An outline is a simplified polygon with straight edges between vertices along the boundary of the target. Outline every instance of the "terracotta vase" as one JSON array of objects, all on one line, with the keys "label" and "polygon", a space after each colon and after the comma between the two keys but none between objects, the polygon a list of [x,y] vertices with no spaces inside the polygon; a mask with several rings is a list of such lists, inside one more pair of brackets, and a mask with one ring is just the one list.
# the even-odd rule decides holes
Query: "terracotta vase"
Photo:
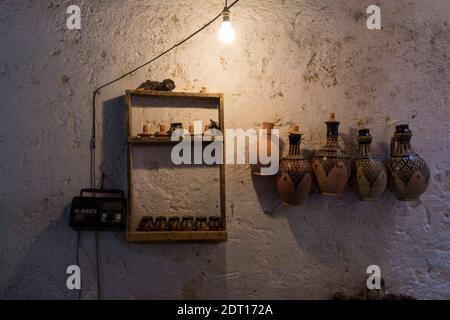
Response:
[{"label": "terracotta vase", "polygon": [[301,139],[302,135],[299,133],[294,131],[289,134],[289,155],[281,160],[279,170],[277,177],[277,188],[280,196],[284,203],[292,205],[301,205],[304,201],[311,191],[312,179],[313,173],[309,161],[302,157],[300,150]]},{"label": "terracotta vase", "polygon": [[354,190],[359,197],[360,200],[365,201],[375,200],[383,193],[386,188],[387,182],[387,172],[383,162],[376,157],[373,152],[371,147],[372,137],[369,129],[361,129],[358,133],[358,152],[352,163],[352,174],[351,183]]},{"label": "terracotta vase", "polygon": [[351,162],[349,157],[341,147],[338,140],[339,136],[338,132],[339,122],[335,120],[335,114],[331,113],[329,121],[325,122],[327,126],[327,144],[316,152],[313,158],[313,169],[320,194],[326,195],[339,196],[341,195],[349,179],[351,170]]},{"label": "terracotta vase", "polygon": [[261,163],[260,156],[260,152],[265,153],[269,158],[272,154],[272,149],[279,147],[272,143],[272,131],[274,127],[274,123],[264,122],[262,129],[266,130],[264,135],[257,134],[257,143],[256,147],[257,163],[251,165],[252,174],[261,176],[264,175],[274,175],[277,173],[271,174],[265,174],[260,170],[263,168],[269,168],[272,164],[265,164]]},{"label": "terracotta vase", "polygon": [[407,124],[405,124],[396,126],[396,130],[391,141],[391,156],[388,161],[387,166],[389,174],[389,186],[393,193],[396,194],[399,200],[408,201],[413,201],[418,200],[421,194],[427,189],[429,182],[430,172],[426,162],[415,153],[410,143],[412,137],[412,133]]}]

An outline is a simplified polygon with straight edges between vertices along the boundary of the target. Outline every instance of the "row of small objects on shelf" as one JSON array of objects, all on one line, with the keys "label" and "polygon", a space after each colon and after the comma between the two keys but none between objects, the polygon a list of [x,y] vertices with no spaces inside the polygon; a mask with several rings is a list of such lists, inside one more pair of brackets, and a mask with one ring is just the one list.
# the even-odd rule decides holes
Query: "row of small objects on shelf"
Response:
[{"label": "row of small objects on shelf", "polygon": [[[159,131],[154,133],[150,133],[148,125],[143,125],[143,131],[137,135],[139,137],[143,138],[148,137],[170,137],[172,133],[176,130],[181,129],[183,129],[183,124],[181,123],[171,123],[170,128],[168,131],[165,124],[160,124],[159,127]],[[220,128],[219,124],[215,121],[214,120],[210,120],[210,124],[209,125],[205,125],[203,134],[204,134],[209,131],[207,130],[216,129],[220,129]],[[194,126],[190,124],[188,132],[192,135],[194,135]]]},{"label": "row of small objects on shelf", "polygon": [[161,216],[154,217],[150,216],[144,216],[141,220],[137,231],[146,232],[150,232],[157,231],[161,232],[168,231],[221,231],[221,218],[218,216],[211,216],[208,218],[205,216],[191,217],[193,216],[185,216],[181,218],[177,216],[173,216],[169,217]]},{"label": "row of small objects on shelf", "polygon": [[[371,147],[372,137],[369,129],[361,129],[358,133],[358,151],[356,156],[351,162],[350,158],[340,146],[338,129],[339,123],[335,118],[335,114],[331,113],[329,121],[325,121],[327,128],[327,143],[316,152],[311,160],[304,158],[300,151],[301,134],[297,125],[289,134],[289,155],[281,159],[277,179],[277,187],[279,195],[285,203],[293,205],[301,205],[311,192],[312,182],[316,181],[319,192],[324,195],[341,196],[349,180],[360,200],[365,201],[376,200],[385,190],[388,185],[390,190],[402,201],[413,201],[418,200],[421,194],[428,188],[430,172],[426,162],[415,153],[410,143],[412,137],[412,133],[407,124],[397,125],[391,141],[391,154],[385,165],[373,152]],[[268,129],[266,141],[258,141],[258,148],[265,147],[272,148],[277,146],[270,146],[270,131],[274,125],[270,123],[264,123],[265,129]],[[252,167],[252,172],[260,176],[261,169],[264,165],[258,164]]]}]

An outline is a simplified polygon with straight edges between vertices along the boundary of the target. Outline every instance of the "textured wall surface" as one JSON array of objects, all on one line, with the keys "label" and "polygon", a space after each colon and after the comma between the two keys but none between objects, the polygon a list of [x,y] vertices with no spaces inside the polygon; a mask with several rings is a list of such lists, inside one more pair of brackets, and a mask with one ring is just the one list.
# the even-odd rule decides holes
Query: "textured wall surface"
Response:
[{"label": "textured wall surface", "polygon": [[[410,294],[420,298],[450,298],[450,165],[449,161],[450,41],[450,2],[446,0],[416,0],[378,1],[382,10],[383,30],[369,31],[366,27],[366,8],[373,2],[362,0],[278,0],[258,1],[242,0],[232,11],[232,21],[238,37],[231,46],[222,45],[217,38],[220,23],[214,24],[201,34],[155,63],[101,92],[98,110],[99,149],[97,154],[99,169],[105,176],[105,186],[126,189],[125,125],[124,90],[137,87],[144,79],[174,78],[178,91],[199,91],[203,85],[211,92],[223,92],[225,96],[225,123],[228,128],[254,128],[263,121],[281,118],[280,130],[284,140],[290,124],[298,122],[305,134],[304,148],[312,150],[324,144],[325,127],[323,123],[329,112],[335,112],[341,123],[342,139],[349,151],[353,146],[358,121],[367,119],[374,136],[374,148],[385,160],[393,130],[388,124],[393,119],[411,124],[415,150],[429,162],[432,177],[429,189],[418,202],[402,203],[387,191],[378,202],[362,203],[348,189],[342,201],[314,195],[300,208],[285,208],[277,197],[273,179],[251,177],[249,166],[235,165],[226,167],[229,241],[221,244],[137,245],[125,243],[122,234],[102,233],[100,237],[103,298],[329,298],[336,290],[352,294],[364,289],[367,265],[379,264],[389,292]],[[91,94],[95,87],[144,62],[196,29],[221,10],[223,3],[219,0],[120,1],[116,0],[88,1],[0,0],[0,298],[55,298],[76,299],[77,293],[66,290],[66,266],[75,263],[76,233],[67,227],[69,203],[82,187],[89,186],[89,143],[91,128]],[[81,240],[81,263],[83,274],[83,299],[96,298],[94,234],[84,233]],[[82,29],[74,32],[66,28],[66,7],[76,3],[82,8]],[[171,188],[171,176],[158,182],[163,187]]]}]

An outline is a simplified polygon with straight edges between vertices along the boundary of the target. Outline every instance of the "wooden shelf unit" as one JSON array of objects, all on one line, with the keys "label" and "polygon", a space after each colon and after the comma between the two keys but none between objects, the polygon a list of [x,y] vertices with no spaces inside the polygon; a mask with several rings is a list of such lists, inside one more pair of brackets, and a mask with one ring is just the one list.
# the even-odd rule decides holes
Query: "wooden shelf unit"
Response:
[{"label": "wooden shelf unit", "polygon": [[[137,231],[134,229],[135,223],[133,212],[133,204],[134,200],[133,193],[133,148],[141,146],[168,146],[177,144],[177,141],[171,141],[171,137],[137,137],[132,135],[132,96],[155,98],[182,98],[215,100],[218,104],[218,115],[220,128],[224,133],[224,97],[222,93],[203,93],[175,92],[128,90],[125,92],[127,108],[127,127],[128,133],[127,146],[128,210],[126,240],[130,242],[151,243],[170,242],[217,242],[226,241],[228,237],[226,226],[226,206],[225,183],[225,141],[223,141],[223,148],[222,152],[223,160],[223,164],[218,164],[219,170],[220,205],[221,231],[168,231],[162,232],[158,231],[146,232]],[[215,140],[213,136],[211,141],[202,141],[203,144],[208,144]]]}]

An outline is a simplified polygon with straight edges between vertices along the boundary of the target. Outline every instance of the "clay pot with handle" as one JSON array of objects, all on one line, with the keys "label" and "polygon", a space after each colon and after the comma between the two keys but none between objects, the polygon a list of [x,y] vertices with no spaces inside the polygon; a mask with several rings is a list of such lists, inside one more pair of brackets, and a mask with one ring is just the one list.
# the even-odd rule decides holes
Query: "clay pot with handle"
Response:
[{"label": "clay pot with handle", "polygon": [[391,141],[391,155],[387,163],[387,167],[389,175],[389,186],[391,191],[402,201],[413,201],[418,200],[420,196],[428,187],[430,176],[429,168],[425,161],[414,151],[410,143],[412,137],[412,133],[408,124],[396,125],[396,130]]},{"label": "clay pot with handle", "polygon": [[349,179],[351,171],[351,163],[350,158],[341,147],[339,143],[339,135],[338,130],[340,122],[335,120],[335,114],[331,112],[329,121],[325,121],[327,128],[327,141],[325,145],[314,154],[312,166],[320,194],[326,195],[339,196],[341,195]]}]

